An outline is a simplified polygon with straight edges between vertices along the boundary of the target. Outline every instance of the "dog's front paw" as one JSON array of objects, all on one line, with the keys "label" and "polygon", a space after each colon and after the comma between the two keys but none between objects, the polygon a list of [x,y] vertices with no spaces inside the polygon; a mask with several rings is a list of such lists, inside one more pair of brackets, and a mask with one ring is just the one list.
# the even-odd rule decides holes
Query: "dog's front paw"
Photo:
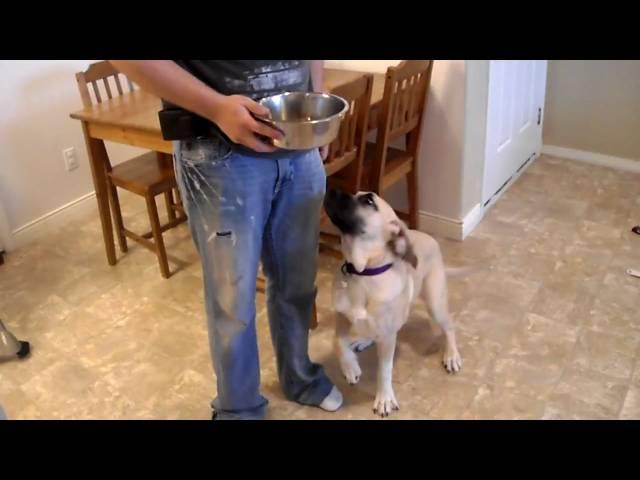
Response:
[{"label": "dog's front paw", "polygon": [[343,374],[350,385],[355,385],[359,381],[362,374],[361,369],[357,361],[358,360],[348,360],[344,359],[346,360],[341,361],[341,367]]},{"label": "dog's front paw", "polygon": [[451,351],[447,349],[444,354],[443,359],[443,364],[448,373],[455,373],[459,372],[462,368],[462,358],[457,350]]},{"label": "dog's front paw", "polygon": [[382,417],[386,417],[391,414],[393,410],[399,410],[399,405],[395,397],[393,390],[392,389],[387,392],[381,392],[377,393],[374,403],[373,410],[374,413],[379,415]]}]

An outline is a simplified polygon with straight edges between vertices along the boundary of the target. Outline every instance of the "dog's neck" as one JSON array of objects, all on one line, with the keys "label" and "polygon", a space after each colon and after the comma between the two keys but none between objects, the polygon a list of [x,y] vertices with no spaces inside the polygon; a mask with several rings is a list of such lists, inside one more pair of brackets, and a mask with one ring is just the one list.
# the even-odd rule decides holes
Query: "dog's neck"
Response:
[{"label": "dog's neck", "polygon": [[374,269],[379,268],[385,265],[393,264],[396,258],[388,252],[385,252],[381,254],[371,258],[367,261],[366,268],[369,269]]},{"label": "dog's neck", "polygon": [[384,273],[393,267],[393,263],[389,263],[378,267],[367,267],[361,271],[357,271],[354,265],[348,262],[345,262],[342,267],[342,271],[344,275],[372,276],[380,275]]},{"label": "dog's neck", "polygon": [[363,276],[376,276],[384,273],[393,267],[395,259],[395,257],[386,253],[370,258],[362,271],[357,271],[352,263],[345,261],[342,267],[343,274],[347,274]]}]

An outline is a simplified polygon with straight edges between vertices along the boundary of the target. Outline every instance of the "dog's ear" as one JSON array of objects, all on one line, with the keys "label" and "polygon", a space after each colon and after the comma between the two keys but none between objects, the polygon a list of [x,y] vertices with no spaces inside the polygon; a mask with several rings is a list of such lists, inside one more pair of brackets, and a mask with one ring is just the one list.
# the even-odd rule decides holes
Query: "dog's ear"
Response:
[{"label": "dog's ear", "polygon": [[365,270],[368,259],[364,252],[359,246],[359,241],[357,237],[350,237],[352,236],[344,237],[343,235],[342,242],[342,248],[345,259],[353,265],[356,271],[360,272]]},{"label": "dog's ear", "polygon": [[393,220],[390,225],[390,231],[391,235],[389,240],[388,245],[392,253],[413,266],[413,268],[417,268],[418,260],[408,237],[406,227],[400,220]]}]

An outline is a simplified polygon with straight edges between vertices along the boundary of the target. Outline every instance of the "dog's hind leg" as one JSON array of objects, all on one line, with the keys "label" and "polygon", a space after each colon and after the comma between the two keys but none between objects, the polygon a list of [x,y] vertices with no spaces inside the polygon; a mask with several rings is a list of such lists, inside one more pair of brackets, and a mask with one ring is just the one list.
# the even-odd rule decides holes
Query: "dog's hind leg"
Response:
[{"label": "dog's hind leg", "polygon": [[448,307],[448,302],[446,278],[446,273],[444,268],[435,267],[431,270],[425,279],[423,287],[423,295],[430,315],[443,329],[446,339],[446,345],[443,357],[443,365],[449,373],[454,373],[460,371],[462,367],[462,359],[458,351],[454,327],[451,318]]}]

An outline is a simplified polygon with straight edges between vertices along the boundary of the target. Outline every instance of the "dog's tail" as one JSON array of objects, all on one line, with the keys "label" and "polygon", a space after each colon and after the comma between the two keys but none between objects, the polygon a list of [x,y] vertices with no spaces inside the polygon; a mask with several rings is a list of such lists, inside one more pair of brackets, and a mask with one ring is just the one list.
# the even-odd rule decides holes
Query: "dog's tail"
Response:
[{"label": "dog's tail", "polygon": [[460,267],[452,267],[446,266],[446,273],[447,277],[456,277],[465,276],[471,274],[480,270],[484,270],[489,269],[490,259],[484,259],[484,260],[477,262],[472,265]]},{"label": "dog's tail", "polygon": [[456,277],[465,276],[473,272],[479,268],[476,266],[467,266],[465,267],[446,267],[446,273],[447,277]]}]

